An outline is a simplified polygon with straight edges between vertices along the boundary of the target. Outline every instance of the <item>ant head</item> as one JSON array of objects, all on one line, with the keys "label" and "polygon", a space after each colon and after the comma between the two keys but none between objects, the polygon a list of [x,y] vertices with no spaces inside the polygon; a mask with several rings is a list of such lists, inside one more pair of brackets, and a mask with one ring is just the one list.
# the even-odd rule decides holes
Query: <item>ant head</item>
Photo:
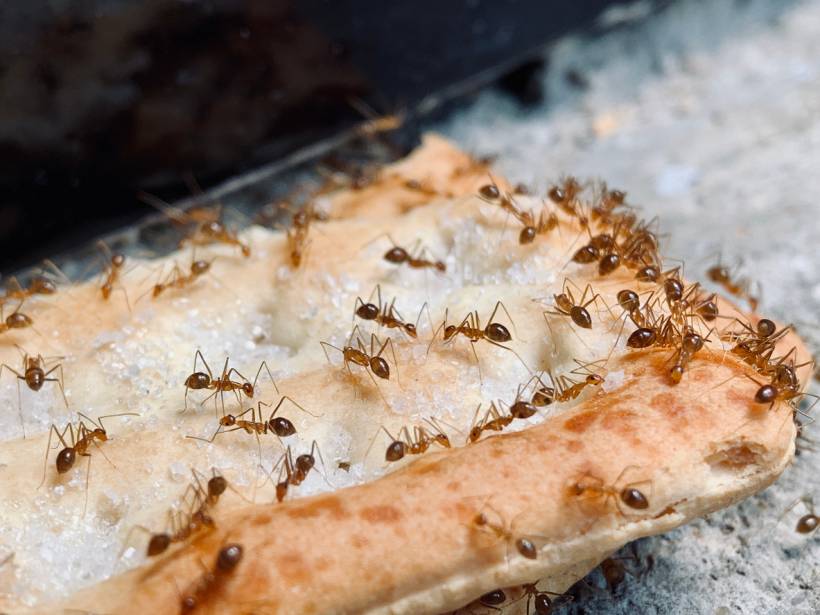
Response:
[{"label": "ant head", "polygon": [[15,312],[6,317],[6,324],[9,328],[16,329],[20,329],[28,327],[32,325],[32,321],[30,317],[20,312]]},{"label": "ant head", "polygon": [[208,374],[201,372],[196,372],[190,375],[189,375],[185,382],[185,387],[196,390],[207,388],[211,383],[211,379]]},{"label": "ant head", "polygon": [[454,325],[447,325],[444,330],[444,341],[448,340],[453,337],[453,336],[456,332],[457,327]]},{"label": "ant head", "polygon": [[76,453],[74,449],[68,447],[61,450],[58,454],[56,460],[56,466],[58,473],[66,473],[72,468],[76,460]]},{"label": "ant head", "polygon": [[389,462],[393,462],[397,461],[401,459],[405,456],[405,446],[404,442],[400,441],[393,441],[388,447],[385,454],[385,460]]},{"label": "ant head", "polygon": [[249,246],[244,244],[241,244],[241,252],[243,256],[243,257],[247,258],[251,256],[251,250]]},{"label": "ant head", "polygon": [[269,427],[278,437],[286,437],[296,434],[296,429],[292,422],[286,418],[282,417],[274,417],[269,420]]},{"label": "ant head", "polygon": [[492,341],[499,343],[507,342],[512,339],[508,329],[503,325],[499,323],[491,323],[487,325],[485,332],[488,338]]},{"label": "ant head", "polygon": [[436,261],[434,264],[435,269],[440,272],[442,273],[446,272],[446,266],[444,262],[440,261]]},{"label": "ant head", "polygon": [[604,378],[597,374],[591,374],[586,376],[586,383],[592,385],[599,385],[604,382]]},{"label": "ant head", "polygon": [[417,338],[417,329],[415,324],[409,323],[404,324],[404,329],[407,334],[414,339]]},{"label": "ant head", "polygon": [[364,303],[358,307],[356,311],[356,315],[364,320],[375,320],[379,315],[379,308],[375,304],[369,303]]},{"label": "ant head", "polygon": [[227,427],[235,426],[236,421],[235,415],[230,414],[225,414],[219,421],[220,425]]},{"label": "ant head", "polygon": [[252,398],[254,395],[254,387],[252,383],[247,382],[242,385],[242,390],[247,396]]},{"label": "ant head", "polygon": [[111,263],[113,267],[118,268],[123,266],[125,262],[125,256],[121,253],[117,253],[111,256]]},{"label": "ant head", "polygon": [[395,246],[384,254],[384,259],[391,263],[396,264],[401,264],[405,262],[409,257],[408,252],[403,248],[399,246]]},{"label": "ant head", "polygon": [[389,365],[386,360],[381,357],[372,357],[369,362],[371,371],[378,377],[386,380],[389,379],[390,373]]}]

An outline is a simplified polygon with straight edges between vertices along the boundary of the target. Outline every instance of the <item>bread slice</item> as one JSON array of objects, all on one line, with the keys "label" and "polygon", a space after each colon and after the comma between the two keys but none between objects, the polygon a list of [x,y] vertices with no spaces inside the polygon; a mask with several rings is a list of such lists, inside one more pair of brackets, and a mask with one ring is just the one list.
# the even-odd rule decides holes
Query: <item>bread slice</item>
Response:
[{"label": "bread slice", "polygon": [[[144,559],[145,537],[128,531],[137,524],[160,533],[168,506],[184,491],[189,465],[206,475],[216,467],[235,489],[209,509],[216,526],[107,581],[82,589],[76,576],[52,587],[38,579],[54,575],[54,565],[34,563],[38,552],[22,539],[10,545],[16,554],[8,569],[24,583],[26,601],[94,612],[309,613],[438,613],[463,607],[488,591],[543,580],[538,587],[560,593],[620,546],[639,537],[660,533],[752,494],[775,481],[794,455],[795,427],[790,406],[780,401],[769,408],[752,400],[763,377],[739,359],[709,326],[728,327],[742,314],[721,299],[719,323],[691,320],[709,341],[691,360],[679,385],[669,379],[676,348],[629,349],[624,342],[635,328],[623,315],[616,294],[627,287],[650,298],[658,285],[640,282],[626,266],[602,277],[595,266],[573,263],[571,255],[599,230],[554,207],[558,226],[526,246],[517,241],[520,226],[492,200],[477,198],[479,187],[489,182],[485,167],[432,135],[406,160],[386,168],[369,187],[339,191],[322,197],[331,219],[311,225],[301,264],[294,268],[286,234],[254,227],[242,233],[253,252],[248,259],[229,246],[209,247],[213,271],[189,285],[150,299],[159,266],[191,262],[190,251],[134,264],[122,276],[131,309],[117,296],[101,301],[98,282],[81,283],[28,305],[47,354],[62,355],[70,405],[91,415],[137,412],[140,416],[109,419],[110,440],[91,450],[93,466],[86,492],[83,472],[58,477],[49,457],[45,485],[38,491],[47,427],[58,411],[27,424],[38,436],[4,443],[0,502],[10,529],[31,525],[55,529],[45,548],[61,555],[85,553],[96,564],[84,582],[96,581]],[[263,371],[251,400],[240,395],[241,409],[290,397],[281,412],[293,422],[298,434],[279,440],[269,434],[221,433],[209,444],[184,437],[214,435],[222,395],[198,408],[199,391],[188,391],[190,409],[184,412],[185,380],[198,347],[217,376],[226,357],[250,380],[264,359],[275,377],[278,394]],[[420,314],[417,338],[358,321],[366,352],[372,332],[394,343],[383,352],[392,373],[386,381],[358,366],[342,367],[341,352],[319,345],[325,341],[342,349],[348,342],[356,297],[365,302],[378,284],[385,305],[393,298],[408,323]],[[530,416],[467,444],[469,430],[493,400],[502,415],[518,396],[531,395],[532,374],[549,371],[567,389],[592,374],[601,378]],[[421,425],[433,416],[451,444],[387,463],[386,447],[403,426]],[[474,309],[484,326],[500,299],[494,320],[508,328],[513,339],[498,346],[457,336],[443,341],[441,318],[456,326]],[[274,488],[286,445],[297,455],[306,452],[317,442],[315,469],[278,504]],[[556,311],[554,295],[568,288],[579,301],[588,282],[599,297],[588,306],[592,328],[581,328]],[[418,239],[428,250],[422,257],[443,263],[447,271],[387,263],[381,256],[395,244],[409,248]],[[218,567],[218,552],[228,544],[242,545],[242,559],[228,571]],[[796,346],[795,363],[806,353],[794,335],[786,335],[774,357]],[[541,199],[517,194],[519,209],[539,211]],[[36,336],[15,331],[4,343],[36,344]],[[19,361],[13,346],[0,347],[3,363]],[[229,413],[242,411],[231,393],[223,397]]]}]

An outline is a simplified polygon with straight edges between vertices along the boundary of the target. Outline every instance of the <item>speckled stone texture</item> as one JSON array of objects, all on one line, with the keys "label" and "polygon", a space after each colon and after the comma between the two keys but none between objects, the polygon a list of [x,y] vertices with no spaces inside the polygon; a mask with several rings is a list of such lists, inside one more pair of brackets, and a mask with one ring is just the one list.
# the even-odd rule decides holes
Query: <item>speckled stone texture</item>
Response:
[{"label": "speckled stone texture", "polygon": [[[686,260],[686,276],[705,280],[705,271],[721,254],[724,264],[741,265],[739,273],[763,285],[761,313],[795,324],[817,353],[820,304],[820,172],[820,2],[768,2],[680,1],[600,37],[573,37],[559,41],[550,52],[544,105],[523,109],[499,92],[484,92],[474,103],[435,128],[476,154],[498,154],[498,172],[541,188],[563,173],[602,178],[628,191],[630,200],[661,220],[661,230],[669,232],[666,254]],[[797,497],[814,493],[820,506],[820,455],[805,449],[777,484],[746,502],[663,536],[642,540],[635,546],[642,564],[624,561],[638,576],[628,576],[614,596],[600,590],[604,580],[597,571],[576,589],[576,600],[568,610],[578,613],[820,613],[820,530],[807,538],[793,531],[798,518],[806,512],[800,505],[778,520]],[[609,17],[617,19],[650,11],[640,3]],[[580,87],[566,78],[570,69],[580,73],[587,87]],[[804,435],[815,439],[816,425],[810,425]]]}]

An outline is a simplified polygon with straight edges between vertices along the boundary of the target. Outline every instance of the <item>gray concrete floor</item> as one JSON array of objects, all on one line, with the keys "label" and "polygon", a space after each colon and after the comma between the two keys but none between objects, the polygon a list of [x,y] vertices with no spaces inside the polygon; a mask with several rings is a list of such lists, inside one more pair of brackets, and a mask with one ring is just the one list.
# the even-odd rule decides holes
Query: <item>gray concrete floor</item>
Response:
[{"label": "gray concrete floor", "polygon": [[[679,1],[640,21],[625,23],[602,37],[577,36],[558,41],[550,52],[544,104],[525,109],[499,91],[488,91],[436,128],[475,154],[498,154],[497,168],[509,177],[542,187],[562,174],[601,178],[628,191],[631,200],[642,207],[647,218],[659,215],[662,230],[669,233],[666,255],[686,260],[686,276],[703,280],[705,269],[719,257],[762,286],[761,312],[796,325],[816,351],[820,342],[820,252],[817,248],[820,219],[820,2],[762,1]],[[580,613],[820,613],[820,529],[807,538],[793,532],[799,508],[779,520],[787,506],[799,496],[814,493],[820,506],[820,455],[805,451],[775,486],[741,504],[665,535],[640,541],[637,547],[645,562],[650,554],[655,564],[638,578],[629,578],[614,596],[585,588],[570,610]],[[576,87],[565,78],[568,70],[579,71],[588,87]],[[603,578],[595,572],[586,581],[603,586]],[[820,439],[816,423],[805,433]]]}]

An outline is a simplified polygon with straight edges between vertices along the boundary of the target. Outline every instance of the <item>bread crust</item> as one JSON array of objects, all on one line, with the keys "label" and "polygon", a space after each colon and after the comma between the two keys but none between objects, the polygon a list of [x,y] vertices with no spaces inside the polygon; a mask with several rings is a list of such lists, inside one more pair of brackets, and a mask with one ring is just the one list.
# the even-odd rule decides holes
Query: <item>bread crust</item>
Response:
[{"label": "bread crust", "polygon": [[[306,263],[296,272],[287,266],[285,235],[252,228],[244,234],[256,253],[249,261],[226,257],[218,272],[242,300],[242,306],[215,297],[214,282],[188,289],[175,304],[162,304],[136,316],[173,350],[180,340],[169,311],[195,307],[228,328],[241,319],[233,310],[272,313],[284,326],[270,328],[274,343],[291,350],[278,385],[322,420],[294,414],[296,426],[318,440],[335,437],[338,424],[354,434],[349,457],[365,460],[363,474],[348,481],[364,484],[275,504],[248,504],[235,497],[219,508],[217,527],[150,563],[59,601],[59,607],[106,613],[180,612],[181,594],[212,565],[219,547],[228,541],[243,544],[245,558],[195,610],[204,613],[435,613],[460,608],[489,590],[543,580],[541,588],[560,593],[627,541],[665,531],[752,494],[774,481],[794,456],[795,428],[788,405],[777,403],[770,411],[752,402],[755,372],[730,354],[706,346],[693,361],[680,385],[668,383],[669,349],[624,352],[618,325],[578,332],[559,318],[548,318],[553,356],[542,349],[544,301],[562,283],[548,269],[565,263],[582,233],[564,221],[563,232],[552,237],[543,270],[515,272],[516,249],[458,254],[491,271],[503,263],[509,277],[446,295],[455,314],[503,296],[527,342],[510,343],[523,362],[535,366],[564,366],[590,349],[605,352],[620,340],[605,369],[622,374],[622,384],[585,393],[576,405],[563,404],[542,421],[516,432],[493,435],[471,445],[428,453],[384,476],[378,454],[368,455],[378,421],[389,421],[392,429],[430,411],[424,407],[399,408],[392,381],[378,394],[361,372],[351,377],[325,364],[317,341],[333,339],[339,326],[322,276],[361,281],[356,292],[367,293],[384,275],[377,257],[390,243],[367,247],[368,239],[383,233],[415,233],[431,243],[453,238],[475,218],[502,234],[509,224],[492,205],[477,203],[474,194],[487,180],[486,170],[440,138],[431,136],[406,160],[386,168],[371,186],[326,197],[333,221],[316,227]],[[112,524],[122,520],[154,527],[175,488],[160,485],[145,464],[171,462],[177,454],[193,465],[205,449],[181,438],[214,422],[209,412],[170,420],[179,405],[180,391],[166,392],[148,372],[102,387],[89,359],[79,385],[101,406],[113,397],[129,398],[140,383],[155,390],[143,404],[161,418],[106,444],[116,468],[95,461],[95,484],[121,483],[123,465],[145,498],[139,510],[111,514]],[[460,382],[473,357],[467,347],[430,348],[422,359],[401,361],[401,384],[433,399],[439,382]],[[42,467],[17,461],[41,458],[45,436],[3,445],[9,464],[0,491],[4,498],[30,489]],[[128,314],[109,305],[60,335],[61,348],[81,348],[105,330],[115,330],[128,322]],[[593,499],[573,496],[571,486],[580,479],[593,479],[617,490],[636,483],[651,502],[645,511],[630,510],[612,496]],[[79,285],[39,314],[38,326],[55,331],[95,297],[95,285]],[[603,280],[581,271],[571,274],[581,286],[591,279],[606,305],[617,305],[615,293],[635,281],[622,270]],[[481,363],[490,376],[527,373],[508,351],[482,348]],[[520,536],[532,537],[539,550],[535,560],[520,556],[513,544]],[[466,385],[453,404],[473,409],[483,393]],[[797,346],[796,363],[808,353],[791,333],[779,343],[782,350]],[[502,529],[503,536],[475,525],[480,512]],[[394,405],[380,420],[374,417],[382,394]],[[734,306],[721,299],[721,314],[743,316]],[[444,283],[428,275],[415,283],[437,287]],[[129,274],[131,279],[145,278],[147,263]],[[399,276],[391,285],[399,289],[407,279]],[[408,177],[425,189],[407,188]],[[315,307],[320,317],[303,316]]]}]

